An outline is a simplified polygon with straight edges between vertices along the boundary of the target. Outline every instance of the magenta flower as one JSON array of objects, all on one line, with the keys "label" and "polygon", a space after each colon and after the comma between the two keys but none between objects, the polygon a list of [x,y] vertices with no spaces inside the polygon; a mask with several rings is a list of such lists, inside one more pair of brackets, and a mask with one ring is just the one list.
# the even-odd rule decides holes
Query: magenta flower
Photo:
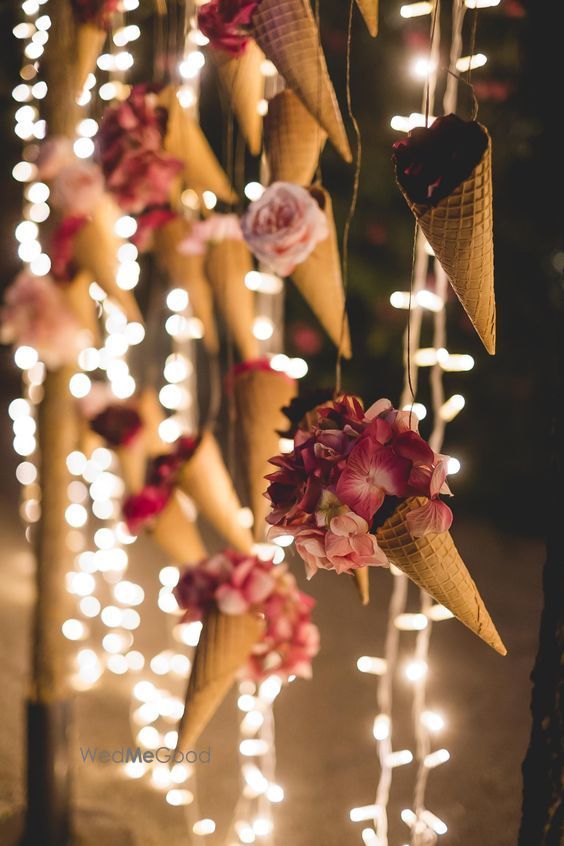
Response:
[{"label": "magenta flower", "polygon": [[198,25],[203,34],[209,39],[212,48],[223,51],[233,56],[241,55],[244,51],[250,38],[245,28],[250,25],[252,17],[259,0],[210,0],[210,2],[200,6],[198,10]]},{"label": "magenta flower", "polygon": [[123,516],[129,531],[133,535],[137,535],[159,514],[163,511],[170,497],[170,491],[154,486],[146,486],[140,493],[130,496],[125,502],[122,509]]}]

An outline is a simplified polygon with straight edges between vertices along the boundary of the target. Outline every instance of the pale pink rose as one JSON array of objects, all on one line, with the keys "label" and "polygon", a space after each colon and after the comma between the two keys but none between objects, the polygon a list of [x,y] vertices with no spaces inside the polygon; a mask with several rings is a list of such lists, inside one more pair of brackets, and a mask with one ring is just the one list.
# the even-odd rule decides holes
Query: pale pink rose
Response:
[{"label": "pale pink rose", "polygon": [[36,161],[37,170],[37,177],[42,180],[51,180],[55,178],[62,168],[76,161],[73,151],[72,143],[68,138],[61,136],[53,136],[42,143],[39,150],[39,154]]},{"label": "pale pink rose", "polygon": [[74,363],[79,352],[85,346],[89,339],[69,307],[60,289],[50,277],[37,277],[23,270],[5,292],[4,305],[0,312],[0,341],[18,346],[22,345],[34,347],[37,351],[41,360],[50,368],[56,368],[68,363]]},{"label": "pale pink rose", "polygon": [[449,530],[452,524],[453,518],[452,512],[448,505],[439,499],[429,499],[426,504],[408,512],[406,518],[409,531],[414,538],[418,538],[428,534],[441,534]]},{"label": "pale pink rose", "polygon": [[102,173],[98,166],[89,162],[76,161],[62,167],[54,177],[51,190],[51,198],[54,206],[66,216],[72,216],[77,217],[90,215],[103,196],[104,183]]},{"label": "pale pink rose", "polygon": [[303,187],[285,182],[276,182],[267,188],[259,199],[251,204],[241,220],[241,225],[244,237],[255,256],[281,276],[287,276],[301,263],[305,261],[319,243],[328,237],[329,233],[326,215],[312,195]]},{"label": "pale pink rose", "polygon": [[216,244],[226,240],[242,240],[243,234],[238,216],[234,214],[213,214],[205,220],[194,222],[189,235],[178,245],[178,252],[189,255],[199,255],[204,254],[209,243]]}]

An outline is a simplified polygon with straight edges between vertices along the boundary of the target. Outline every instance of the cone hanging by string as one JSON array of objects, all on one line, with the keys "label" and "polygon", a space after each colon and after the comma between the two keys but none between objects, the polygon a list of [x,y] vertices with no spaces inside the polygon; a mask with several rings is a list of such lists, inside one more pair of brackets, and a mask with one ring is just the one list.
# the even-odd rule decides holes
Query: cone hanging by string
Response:
[{"label": "cone hanging by string", "polygon": [[193,516],[190,512],[195,510],[184,493],[178,490],[173,493],[163,511],[158,515],[152,528],[149,533],[154,540],[175,563],[190,564],[196,563],[205,558],[207,553]]},{"label": "cone hanging by string", "polygon": [[90,218],[74,236],[73,249],[73,257],[80,270],[88,271],[111,300],[121,308],[130,322],[142,322],[142,318],[134,297],[130,291],[123,290],[117,285],[116,278],[119,264],[118,251],[123,242],[114,232],[115,224],[120,215],[113,202],[108,197],[104,197],[94,210]]},{"label": "cone hanging by string", "polygon": [[308,0],[261,0],[252,16],[251,33],[268,59],[272,61],[288,86],[292,89],[326,132],[334,146],[347,162],[352,162],[351,151],[336,97],[328,72],[324,55],[321,47],[318,29]]},{"label": "cone hanging by string", "polygon": [[485,127],[481,127],[487,136],[487,146],[482,157],[470,175],[447,197],[441,200],[434,208],[411,202],[402,187],[402,192],[460,301],[488,352],[494,355],[496,346],[496,311],[494,286],[493,231],[491,140]]},{"label": "cone hanging by string", "polygon": [[90,295],[89,290],[90,285],[93,281],[92,275],[86,271],[82,271],[76,275],[68,285],[61,286],[60,289],[80,324],[83,327],[89,332],[92,337],[92,345],[97,347],[102,345],[100,330],[97,314],[97,306]]},{"label": "cone hanging by string", "polygon": [[193,455],[182,467],[178,476],[178,487],[188,495],[195,503],[199,512],[236,550],[246,553],[250,551],[252,544],[252,536],[249,530],[243,527],[239,521],[239,513],[241,505],[222,457],[220,449],[212,433],[207,430],[202,436],[201,440]]},{"label": "cone hanging by string", "polygon": [[394,513],[377,531],[378,544],[391,562],[396,566],[416,584],[453,613],[455,617],[500,654],[505,655],[506,649],[493,623],[475,584],[461,558],[449,532],[427,535],[421,538],[413,538],[409,531],[406,518],[409,511],[426,504],[427,498],[409,498],[400,504]]},{"label": "cone hanging by string", "polygon": [[253,333],[254,311],[254,294],[245,284],[245,275],[253,269],[252,256],[243,240],[226,239],[220,242],[210,244],[205,264],[205,271],[213,290],[217,304],[236,345],[240,355],[244,361],[258,357],[258,342]]},{"label": "cone hanging by string", "polygon": [[311,183],[317,168],[320,154],[327,136],[297,96],[289,89],[284,89],[269,101],[269,108],[264,120],[264,145],[269,168],[270,182],[285,181],[307,186]]},{"label": "cone hanging by string", "polygon": [[214,316],[212,291],[204,273],[204,255],[186,255],[178,251],[178,246],[190,233],[190,226],[179,217],[167,223],[157,231],[155,238],[155,250],[158,262],[168,274],[173,284],[187,291],[193,313],[202,323],[204,332],[203,341],[206,350],[211,354],[216,354],[219,350],[219,344]]},{"label": "cone hanging by string", "polygon": [[187,690],[184,715],[179,723],[177,749],[192,748],[228,692],[234,681],[238,672],[242,668],[262,634],[264,623],[261,617],[252,613],[237,615],[227,615],[212,610],[205,619],[196,651]]},{"label": "cone hanging by string", "polygon": [[222,87],[226,94],[230,106],[233,110],[252,155],[259,155],[262,141],[262,117],[259,112],[259,105],[264,97],[264,77],[262,71],[262,66],[265,56],[255,42],[249,40],[243,53],[239,56],[233,56],[220,50],[210,51],[217,68]]},{"label": "cone hanging by string", "polygon": [[[339,251],[330,195],[322,188],[324,207],[329,227],[329,237],[318,244],[306,261],[296,267],[292,274],[292,278],[298,289],[309,305],[334,344],[338,347],[340,343],[345,298],[344,294]],[[350,337],[348,319],[345,318],[343,346],[343,355],[348,359],[351,355]]]},{"label": "cone hanging by string", "polygon": [[265,476],[272,470],[268,460],[279,451],[279,436],[276,430],[284,430],[288,421],[281,410],[283,406],[287,406],[297,394],[297,383],[284,374],[270,369],[252,367],[237,373],[234,378],[234,390],[242,450],[242,455],[250,504],[254,518],[254,537],[258,541],[263,539],[266,518],[270,505],[264,494],[268,484]]},{"label": "cone hanging by string", "polygon": [[75,90],[77,96],[81,94],[90,73],[95,73],[97,60],[103,50],[104,44],[108,34],[106,30],[89,23],[83,23],[78,26],[76,33],[76,51],[75,80]]},{"label": "cone hanging by string", "polygon": [[378,35],[378,30],[379,0],[356,0],[359,9],[363,17],[370,34],[374,37]]},{"label": "cone hanging by string", "polygon": [[184,162],[184,179],[187,186],[200,193],[206,190],[212,191],[218,198],[228,203],[236,202],[237,196],[198,123],[180,103],[173,86],[168,86],[159,96],[159,100],[168,110],[167,132],[164,146],[168,153]]},{"label": "cone hanging by string", "polygon": [[362,605],[366,605],[369,604],[370,595],[369,586],[369,567],[364,567],[353,570],[353,576],[355,580],[356,586]]}]

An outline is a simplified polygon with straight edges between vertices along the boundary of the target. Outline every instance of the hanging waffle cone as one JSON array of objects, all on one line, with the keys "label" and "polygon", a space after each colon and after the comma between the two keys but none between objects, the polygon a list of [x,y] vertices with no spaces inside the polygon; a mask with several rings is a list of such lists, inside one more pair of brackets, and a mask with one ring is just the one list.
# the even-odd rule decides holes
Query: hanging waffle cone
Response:
[{"label": "hanging waffle cone", "polygon": [[242,527],[239,522],[238,517],[241,505],[222,457],[220,449],[212,433],[205,431],[193,455],[183,466],[178,475],[178,487],[193,500],[202,516],[234,547],[239,551],[246,553],[250,551],[252,544],[252,536],[249,530]]},{"label": "hanging waffle cone", "polygon": [[89,332],[92,337],[92,346],[101,346],[102,343],[97,315],[97,305],[92,299],[89,293],[89,287],[93,280],[92,275],[84,270],[76,275],[72,281],[67,285],[60,288],[70,308],[76,317],[81,326]]},{"label": "hanging waffle cone", "polygon": [[77,96],[81,93],[88,78],[89,74],[95,72],[97,60],[103,49],[107,35],[106,31],[92,24],[85,23],[78,26],[76,34],[75,90]]},{"label": "hanging waffle cone", "polygon": [[214,610],[205,619],[195,655],[187,690],[184,715],[179,723],[177,749],[189,749],[194,745],[230,689],[238,672],[245,663],[262,634],[264,622],[258,615],[251,613],[240,615],[226,615]]},{"label": "hanging waffle cone", "polygon": [[369,587],[369,570],[367,566],[353,570],[353,575],[361,602],[363,606],[368,604],[370,596]]},{"label": "hanging waffle cone", "polygon": [[254,311],[254,294],[245,286],[245,275],[253,269],[252,256],[243,240],[226,239],[218,243],[210,244],[205,264],[205,271],[214,293],[216,301],[242,359],[247,360],[257,358],[259,349],[258,342],[253,333]]},{"label": "hanging waffle cone", "polygon": [[466,626],[500,654],[505,655],[506,650],[485,606],[476,586],[458,552],[449,532],[428,535],[416,539],[411,536],[406,519],[408,512],[426,503],[426,498],[409,498],[400,504],[394,513],[377,531],[378,544],[392,562],[417,585],[428,593],[439,603],[446,607]]},{"label": "hanging waffle cone", "polygon": [[116,448],[116,452],[120,466],[121,476],[126,487],[126,491],[130,494],[138,493],[144,486],[146,471],[147,449],[145,429],[141,429],[132,439],[128,444]]},{"label": "hanging waffle cone", "polygon": [[200,193],[206,190],[212,191],[218,198],[228,203],[234,202],[237,198],[224,171],[216,157],[200,126],[178,100],[175,89],[169,85],[158,98],[168,110],[167,134],[165,140],[165,148],[168,153],[184,162],[184,179],[188,187]]},{"label": "hanging waffle cone", "polygon": [[261,0],[252,16],[251,33],[267,58],[271,60],[285,80],[288,87],[292,89],[328,135],[335,148],[347,162],[352,161],[352,155],[334,90],[330,79],[317,28],[308,0]]},{"label": "hanging waffle cone", "polygon": [[143,423],[145,438],[145,444],[147,455],[153,457],[163,454],[166,450],[166,446],[159,435],[159,426],[167,418],[159,401],[157,391],[152,387],[146,387],[140,392],[137,409]]},{"label": "hanging waffle cone", "polygon": [[203,342],[207,351],[211,354],[216,354],[219,349],[219,344],[214,316],[212,291],[204,273],[204,257],[200,255],[186,255],[178,251],[178,246],[189,233],[189,225],[179,217],[167,223],[156,232],[155,239],[155,249],[158,262],[168,274],[172,283],[188,292],[193,313],[202,322],[204,330]]},{"label": "hanging waffle cone", "polygon": [[492,185],[491,164],[491,140],[488,134],[488,145],[481,160],[467,179],[434,208],[413,203],[404,195],[422,230],[450,281],[453,288],[488,352],[494,355],[496,344],[496,310],[494,288]]},{"label": "hanging waffle cone", "polygon": [[[293,271],[292,278],[298,289],[335,345],[339,346],[341,337],[342,319],[345,303],[339,251],[330,195],[322,188],[325,199],[324,210],[326,214],[329,227],[329,237],[318,244],[308,258]],[[347,358],[351,357],[350,337],[348,319],[346,319],[342,353]]]},{"label": "hanging waffle cone", "polygon": [[356,0],[359,9],[364,19],[370,34],[374,37],[376,37],[378,33],[378,24],[379,0]]},{"label": "hanging waffle cone", "polygon": [[130,322],[142,322],[142,318],[135,300],[130,291],[123,290],[117,285],[116,278],[118,267],[118,251],[123,242],[115,234],[114,229],[119,213],[111,200],[106,196],[96,207],[87,223],[78,231],[74,238],[73,249],[73,257],[80,270],[88,271],[96,282],[105,292],[124,312]]},{"label": "hanging waffle cone", "polygon": [[236,402],[243,458],[250,504],[254,517],[254,532],[255,540],[262,540],[266,519],[270,506],[264,494],[269,482],[264,478],[270,471],[269,459],[279,451],[279,436],[276,430],[283,430],[287,424],[287,420],[281,410],[283,406],[287,406],[297,394],[296,382],[278,371],[252,368],[237,374],[234,379],[234,391]]},{"label": "hanging waffle cone", "polygon": [[326,134],[295,94],[289,89],[284,89],[269,101],[269,108],[264,120],[264,145],[269,168],[270,182],[284,181],[306,186],[311,183],[317,168],[320,154],[326,139]]},{"label": "hanging waffle cone", "polygon": [[205,558],[207,553],[199,532],[189,512],[189,505],[184,503],[185,495],[180,491],[176,491],[170,498],[166,506],[158,516],[150,533],[153,539],[175,563],[195,563]]},{"label": "hanging waffle cone", "polygon": [[217,67],[220,80],[252,155],[257,156],[260,152],[262,139],[262,117],[259,113],[259,103],[264,97],[264,78],[261,67],[265,57],[255,42],[249,40],[243,53],[239,56],[234,57],[220,50],[214,50],[210,52]]}]

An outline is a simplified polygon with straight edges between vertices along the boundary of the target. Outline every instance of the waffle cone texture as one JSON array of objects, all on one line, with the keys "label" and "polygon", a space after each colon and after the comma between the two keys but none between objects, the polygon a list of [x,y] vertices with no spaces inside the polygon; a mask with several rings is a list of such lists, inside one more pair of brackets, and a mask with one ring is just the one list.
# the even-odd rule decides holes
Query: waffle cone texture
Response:
[{"label": "waffle cone texture", "polygon": [[264,77],[261,70],[261,66],[264,60],[264,54],[255,42],[249,41],[243,53],[239,56],[234,57],[220,50],[211,51],[218,73],[222,87],[234,112],[251,154],[256,156],[260,153],[262,138],[262,118],[259,112],[259,104],[264,96]]},{"label": "waffle cone texture", "polygon": [[263,621],[258,615],[251,613],[240,615],[226,615],[216,610],[211,612],[204,621],[199,643],[196,649],[192,670],[187,689],[185,709],[178,731],[178,749],[188,749],[196,742],[230,689],[238,672],[245,663],[253,648],[260,638],[263,630]]},{"label": "waffle cone texture", "polygon": [[[318,244],[308,258],[294,269],[292,276],[293,281],[336,347],[340,346],[343,323],[343,312],[345,308],[345,300],[337,235],[332,209],[331,197],[324,189],[325,209],[329,230],[329,237]],[[342,354],[347,358],[351,358],[351,346],[348,319],[345,319]]]},{"label": "waffle cone texture", "polygon": [[469,176],[447,197],[440,201],[435,208],[413,203],[404,195],[422,230],[449,279],[454,290],[488,352],[494,355],[496,347],[496,310],[494,286],[492,179],[492,150],[491,139],[488,133],[488,145],[480,161]]},{"label": "waffle cone texture", "polygon": [[347,162],[352,162],[351,151],[336,97],[329,75],[320,42],[318,29],[308,0],[261,0],[252,16],[251,33],[267,58],[271,60],[286,82],[325,131],[336,149]]},{"label": "waffle cone texture", "polygon": [[306,186],[310,184],[318,167],[319,158],[327,136],[325,132],[291,89],[284,89],[269,101],[269,108],[264,120],[264,144],[271,182],[284,181]]},{"label": "waffle cone texture", "polygon": [[227,239],[215,244],[210,244],[205,263],[205,272],[213,290],[217,304],[242,359],[249,360],[256,358],[259,351],[258,340],[253,336],[254,308],[254,294],[245,286],[245,275],[254,269],[251,255],[244,241],[240,240]]},{"label": "waffle cone texture", "polygon": [[252,536],[249,530],[242,527],[239,522],[238,515],[241,505],[231,479],[223,460],[219,446],[212,433],[206,430],[192,457],[183,465],[178,478],[178,487],[193,500],[202,516],[238,551],[248,554],[252,545]]},{"label": "waffle cone texture", "polygon": [[269,482],[264,478],[270,471],[269,459],[278,452],[279,437],[277,430],[284,429],[287,422],[281,409],[290,403],[291,399],[297,395],[297,383],[281,373],[274,371],[251,369],[236,375],[234,388],[239,426],[243,461],[250,504],[254,518],[254,535],[256,540],[262,540],[266,518],[270,505],[264,494]]},{"label": "waffle cone texture", "polygon": [[431,595],[436,601],[449,609],[456,618],[501,655],[505,655],[507,651],[494,625],[476,586],[461,557],[449,532],[427,535],[421,538],[413,538],[409,531],[406,518],[409,511],[427,503],[426,498],[410,498],[401,503],[391,517],[377,531],[378,544],[392,562],[417,585]]}]

